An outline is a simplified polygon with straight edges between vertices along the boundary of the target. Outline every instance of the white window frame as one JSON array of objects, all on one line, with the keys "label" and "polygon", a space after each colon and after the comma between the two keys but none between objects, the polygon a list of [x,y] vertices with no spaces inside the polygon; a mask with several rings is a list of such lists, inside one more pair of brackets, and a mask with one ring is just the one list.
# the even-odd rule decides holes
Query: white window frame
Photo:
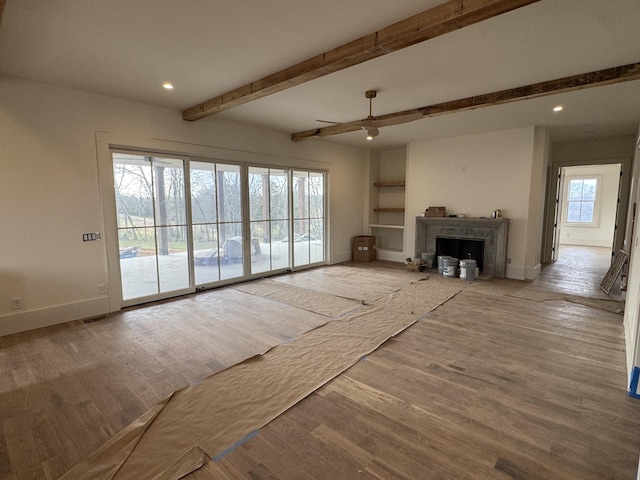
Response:
[{"label": "white window frame", "polygon": [[[563,212],[563,226],[585,228],[597,228],[599,225],[599,214],[601,201],[602,179],[602,175],[598,174],[593,174],[589,175],[579,175],[567,176],[565,179]],[[596,197],[594,201],[594,205],[592,222],[570,222],[568,219],[568,212],[570,200],[569,197],[569,191],[571,180],[596,180]]]}]

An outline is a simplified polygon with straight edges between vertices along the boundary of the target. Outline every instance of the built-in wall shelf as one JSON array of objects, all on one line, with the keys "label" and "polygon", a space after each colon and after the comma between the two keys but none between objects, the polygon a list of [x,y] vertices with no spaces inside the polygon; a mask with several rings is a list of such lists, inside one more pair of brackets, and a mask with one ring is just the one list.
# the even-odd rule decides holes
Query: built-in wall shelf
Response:
[{"label": "built-in wall shelf", "polygon": [[402,230],[405,228],[404,225],[386,224],[370,224],[369,227],[372,228],[378,228],[393,229],[397,229]]},{"label": "built-in wall shelf", "polygon": [[403,208],[398,208],[384,207],[386,208],[380,207],[374,208],[375,213],[376,212],[382,212],[401,213],[405,211],[405,209]]},{"label": "built-in wall shelf", "polygon": [[379,187],[404,187],[405,185],[405,181],[403,180],[401,181],[390,181],[378,182],[374,182],[374,186]]},{"label": "built-in wall shelf", "polygon": [[368,193],[367,214],[368,234],[376,237],[377,259],[396,262],[404,262],[406,258],[404,251],[406,191],[406,147],[377,153],[372,153],[369,159],[369,174],[366,182]]}]

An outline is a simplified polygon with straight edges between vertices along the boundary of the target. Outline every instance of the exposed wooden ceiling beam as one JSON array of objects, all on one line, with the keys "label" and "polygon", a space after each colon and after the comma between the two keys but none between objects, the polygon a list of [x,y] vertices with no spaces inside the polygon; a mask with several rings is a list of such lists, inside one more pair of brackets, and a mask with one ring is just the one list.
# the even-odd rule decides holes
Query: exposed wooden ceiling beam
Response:
[{"label": "exposed wooden ceiling beam", "polygon": [[268,76],[220,95],[183,111],[183,119],[193,121],[292,87],[320,77],[427,40],[539,1],[540,0],[449,0],[447,2],[316,56]]},{"label": "exposed wooden ceiling beam", "polygon": [[502,104],[593,87],[601,86],[640,79],[640,62],[627,65],[581,74],[519,87],[451,101],[378,116],[372,121],[365,119],[294,133],[290,136],[293,141],[297,141],[313,137],[321,137],[357,131],[367,127],[381,127],[402,124],[428,116],[429,117],[488,106]]},{"label": "exposed wooden ceiling beam", "polygon": [[8,0],[0,0],[0,26],[2,22],[3,15],[7,1]]}]

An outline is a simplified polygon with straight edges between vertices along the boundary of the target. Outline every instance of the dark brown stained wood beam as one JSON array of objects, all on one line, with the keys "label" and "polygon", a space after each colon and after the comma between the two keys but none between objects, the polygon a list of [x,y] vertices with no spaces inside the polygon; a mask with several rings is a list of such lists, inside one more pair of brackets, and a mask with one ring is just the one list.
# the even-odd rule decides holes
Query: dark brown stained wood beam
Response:
[{"label": "dark brown stained wood beam", "polygon": [[266,96],[355,65],[482,21],[510,11],[540,1],[538,0],[450,0],[442,4],[355,40],[347,43],[268,76],[230,91],[184,110],[182,119],[193,121]]},{"label": "dark brown stained wood beam", "polygon": [[557,79],[461,99],[378,116],[372,122],[364,119],[291,134],[292,141],[297,141],[313,137],[322,137],[361,130],[364,126],[379,127],[396,125],[419,119],[425,116],[429,117],[483,107],[508,103],[555,94],[563,93],[588,88],[636,80],[640,79],[640,62],[626,65]]},{"label": "dark brown stained wood beam", "polygon": [[0,0],[0,25],[2,24],[2,20],[7,0]]}]

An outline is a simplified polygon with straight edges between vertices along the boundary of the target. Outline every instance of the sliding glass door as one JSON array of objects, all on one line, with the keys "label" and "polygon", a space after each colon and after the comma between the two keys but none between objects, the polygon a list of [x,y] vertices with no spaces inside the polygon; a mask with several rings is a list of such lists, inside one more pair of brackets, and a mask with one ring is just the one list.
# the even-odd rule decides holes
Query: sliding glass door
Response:
[{"label": "sliding glass door", "polygon": [[192,226],[192,241],[194,256],[195,285],[200,286],[231,279],[244,277],[244,255],[242,229],[242,195],[240,166],[196,161],[190,161],[190,179]]},{"label": "sliding glass door", "polygon": [[213,161],[139,153],[112,151],[120,275],[123,306],[179,295],[210,287],[325,262],[325,173],[288,168],[224,163]]},{"label": "sliding glass door", "polygon": [[122,285],[122,297],[125,302],[134,298],[147,297],[188,289],[190,285],[189,261],[187,251],[187,218],[185,196],[184,159],[113,153],[114,173],[120,265]]},{"label": "sliding glass door", "polygon": [[252,250],[251,274],[255,274],[286,269],[290,267],[290,240],[289,185],[289,173],[287,169],[276,169],[251,166],[249,170],[249,201]]},{"label": "sliding glass door", "polygon": [[315,172],[300,170],[293,170],[293,225],[297,242],[294,251],[294,266],[296,267],[323,262],[325,257],[324,241],[325,231],[325,174],[321,172]]}]

